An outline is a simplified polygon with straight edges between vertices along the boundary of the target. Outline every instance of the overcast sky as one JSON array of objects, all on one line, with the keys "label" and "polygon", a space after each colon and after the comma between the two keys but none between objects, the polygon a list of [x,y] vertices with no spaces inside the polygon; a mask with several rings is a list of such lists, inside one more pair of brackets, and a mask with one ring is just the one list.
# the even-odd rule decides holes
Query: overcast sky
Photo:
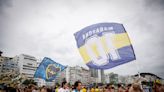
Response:
[{"label": "overcast sky", "polygon": [[85,27],[96,23],[107,22],[113,22],[122,23],[128,33],[130,38],[133,45],[136,56],[136,60],[126,64],[118,66],[112,69],[105,70],[105,72],[114,72],[122,75],[135,74],[139,71],[142,72],[148,72],[156,74],[164,79],[164,59],[163,61],[164,51],[164,33],[163,29],[164,25],[164,0],[0,0],[0,50],[3,51],[3,55],[6,56],[13,57],[22,53],[34,56],[39,59],[45,57],[49,57],[58,62],[62,64],[72,66],[79,65],[85,67],[87,67],[83,61],[82,57],[81,57],[77,48],[75,39],[73,34],[78,31]]}]

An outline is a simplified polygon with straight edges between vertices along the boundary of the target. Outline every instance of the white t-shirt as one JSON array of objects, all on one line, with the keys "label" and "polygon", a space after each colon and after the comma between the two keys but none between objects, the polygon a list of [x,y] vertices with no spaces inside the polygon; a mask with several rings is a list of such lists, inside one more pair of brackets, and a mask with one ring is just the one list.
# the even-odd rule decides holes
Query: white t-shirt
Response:
[{"label": "white t-shirt", "polygon": [[69,89],[65,89],[61,88],[57,91],[60,92],[70,92],[70,90]]}]

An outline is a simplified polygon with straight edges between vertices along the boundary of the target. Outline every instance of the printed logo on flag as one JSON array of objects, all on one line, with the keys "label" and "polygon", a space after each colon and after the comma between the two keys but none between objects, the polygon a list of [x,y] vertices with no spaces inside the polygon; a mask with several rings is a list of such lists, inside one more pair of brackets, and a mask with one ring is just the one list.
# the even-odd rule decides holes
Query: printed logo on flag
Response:
[{"label": "printed logo on flag", "polygon": [[46,69],[46,78],[49,79],[56,75],[57,73],[61,71],[60,67],[56,66],[56,64],[49,64],[47,68]]},{"label": "printed logo on flag", "polygon": [[75,37],[79,51],[85,62],[89,67],[93,68],[102,69],[106,69],[111,68],[118,65],[131,61],[135,59],[135,57],[132,46],[129,40],[129,38],[122,24],[114,23],[98,23],[100,24],[95,24],[87,27],[83,29],[76,33],[75,32]]}]

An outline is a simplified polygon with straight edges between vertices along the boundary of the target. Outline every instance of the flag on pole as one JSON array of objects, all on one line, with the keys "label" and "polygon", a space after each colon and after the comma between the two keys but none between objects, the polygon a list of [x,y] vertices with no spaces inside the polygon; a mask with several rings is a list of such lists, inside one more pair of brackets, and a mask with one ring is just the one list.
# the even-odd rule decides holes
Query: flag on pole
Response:
[{"label": "flag on pole", "polygon": [[97,24],[96,24],[86,27],[79,31],[74,34],[76,40],[77,46],[82,57],[87,66],[91,68],[102,69],[107,69],[112,68],[119,65],[129,62],[136,59],[135,56],[133,48],[127,33],[123,25],[118,23],[99,23]]},{"label": "flag on pole", "polygon": [[62,72],[66,67],[67,66],[64,66],[54,61],[49,58],[45,57],[40,64],[36,71],[34,75],[34,78],[41,78],[47,81],[51,81],[54,80],[58,73]]}]

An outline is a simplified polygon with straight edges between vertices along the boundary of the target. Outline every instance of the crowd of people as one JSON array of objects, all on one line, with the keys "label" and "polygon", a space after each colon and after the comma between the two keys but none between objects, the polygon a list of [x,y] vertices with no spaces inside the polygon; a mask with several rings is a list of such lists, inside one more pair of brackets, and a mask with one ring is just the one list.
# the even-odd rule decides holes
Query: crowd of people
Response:
[{"label": "crowd of people", "polygon": [[53,87],[41,86],[43,87],[38,87],[35,85],[31,84],[23,88],[24,87],[6,87],[2,89],[0,89],[0,92],[164,92],[164,85],[163,85],[160,83],[154,83],[154,86],[150,89],[145,89],[139,84],[141,83],[135,83],[126,85],[118,84],[117,85],[109,84],[98,86],[98,85],[90,87],[89,87],[85,85],[81,85],[83,84],[79,81],[77,81],[73,84],[75,85],[68,85],[68,84],[65,80],[61,85],[57,85]]}]

